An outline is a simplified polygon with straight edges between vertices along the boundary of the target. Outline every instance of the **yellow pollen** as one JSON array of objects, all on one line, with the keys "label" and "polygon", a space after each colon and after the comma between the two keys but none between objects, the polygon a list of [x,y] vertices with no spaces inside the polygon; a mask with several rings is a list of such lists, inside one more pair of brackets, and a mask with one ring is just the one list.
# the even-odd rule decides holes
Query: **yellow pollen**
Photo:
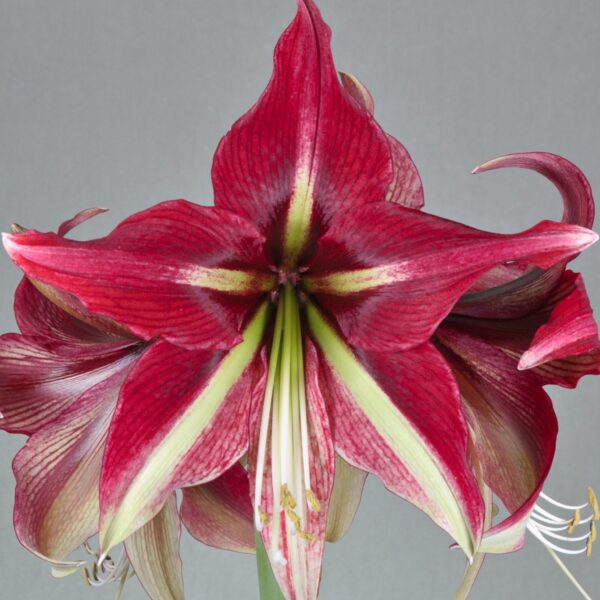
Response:
[{"label": "yellow pollen", "polygon": [[321,508],[320,503],[318,499],[312,490],[308,489],[305,491],[307,502],[308,500],[309,505],[314,512],[320,512]]},{"label": "yellow pollen", "polygon": [[[295,530],[298,536],[310,543],[314,543],[317,539],[315,535],[305,530],[302,524],[302,520],[295,510],[297,506],[297,502],[286,483],[281,486],[281,504],[289,521],[293,524]],[[312,498],[318,508],[320,508],[318,501],[311,491]],[[307,500],[312,503],[307,494]]]},{"label": "yellow pollen", "polygon": [[297,503],[294,497],[290,491],[287,484],[283,484],[281,488],[282,504],[284,508],[296,509]]},{"label": "yellow pollen", "polygon": [[265,511],[260,507],[259,506],[258,511],[260,520],[264,525],[268,525],[270,521],[270,518],[267,512]]},{"label": "yellow pollen", "polygon": [[600,520],[600,506],[596,495],[592,487],[590,486],[587,491],[588,493],[588,501],[590,506],[594,512],[594,520]]},{"label": "yellow pollen", "polygon": [[86,567],[85,566],[82,570],[82,573],[84,584],[88,586],[91,586],[90,580],[89,573]]},{"label": "yellow pollen", "polygon": [[570,520],[567,532],[570,536],[573,532],[580,523],[581,519],[580,509],[576,509],[575,513],[572,519]]}]

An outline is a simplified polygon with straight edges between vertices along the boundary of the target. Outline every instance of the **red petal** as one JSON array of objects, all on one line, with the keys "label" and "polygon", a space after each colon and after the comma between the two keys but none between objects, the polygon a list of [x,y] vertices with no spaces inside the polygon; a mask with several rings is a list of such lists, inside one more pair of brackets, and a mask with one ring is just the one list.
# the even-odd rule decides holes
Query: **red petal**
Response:
[{"label": "red petal", "polygon": [[[385,199],[411,208],[420,209],[424,206],[424,196],[421,178],[413,161],[405,147],[391,135],[387,134],[387,138],[390,145],[393,165],[393,179],[387,190]],[[368,89],[353,75],[345,73],[340,73],[341,80],[344,88],[364,109],[373,115],[374,109],[374,100]]]},{"label": "red petal", "polygon": [[522,356],[519,362],[519,369],[530,369],[536,367],[535,372],[547,383],[552,383],[573,388],[584,374],[600,374],[600,344],[597,327],[581,275],[566,271],[560,284],[540,312],[549,312],[548,320],[537,331],[529,348]]},{"label": "red petal", "polygon": [[[547,273],[543,273],[533,265],[524,260],[506,265],[499,265],[476,282],[469,295],[463,298],[456,307],[455,312],[475,316],[503,318],[521,316],[536,308],[555,284],[564,269],[566,262],[559,263]],[[507,167],[516,167],[534,170],[549,179],[556,187],[562,196],[564,208],[562,222],[591,228],[594,220],[595,207],[590,185],[584,175],[574,164],[559,156],[547,153],[534,152],[511,154],[497,158],[486,163],[475,169],[474,174]]]},{"label": "red petal", "polygon": [[[466,552],[472,555],[482,531],[483,519],[483,506],[477,482],[470,468],[467,456],[467,430],[462,416],[458,392],[450,370],[439,353],[428,343],[409,351],[394,353],[359,352],[356,358],[369,375],[360,374],[357,365],[345,367],[352,370],[347,374],[338,371],[345,359],[331,357],[332,347],[323,346],[324,356],[320,362],[321,387],[331,414],[336,451],[352,465],[377,475],[390,490],[416,505],[461,543]],[[394,426],[391,422],[378,422],[389,401],[393,411],[399,411],[393,437],[388,429]],[[374,396],[373,386],[366,381],[370,375],[385,395]],[[401,429],[404,434],[413,432],[413,438],[397,441]],[[328,340],[318,337],[320,346]],[[437,489],[443,482],[445,489]]]},{"label": "red petal", "polygon": [[87,242],[66,240],[55,235],[30,232],[5,237],[5,245],[11,257],[28,276],[75,295],[93,312],[98,312],[126,325],[136,334],[146,339],[161,335],[170,341],[191,347],[229,347],[240,340],[239,329],[248,311],[273,280],[262,254],[262,238],[250,224],[227,211],[195,205],[184,201],[173,201],[160,204],[127,219],[105,238]]},{"label": "red petal", "polygon": [[460,224],[388,203],[372,203],[361,207],[337,220],[320,242],[318,251],[304,280],[308,290],[315,293],[320,303],[335,316],[344,334],[352,345],[382,350],[407,348],[427,340],[458,299],[481,274],[501,262],[524,257],[544,268],[587,247],[598,238],[592,231],[570,225],[544,222],[521,234],[501,235],[479,231]]},{"label": "red petal", "polygon": [[183,489],[183,498],[181,506],[181,518],[187,529],[194,538],[208,545],[228,550],[251,553],[255,552],[254,520],[249,488],[248,475],[245,469],[238,463],[211,482]]},{"label": "red petal", "polygon": [[53,345],[47,349],[38,339],[14,334],[7,334],[0,337],[0,413],[3,417],[0,421],[0,428],[10,432],[31,434],[52,421],[88,390],[129,364],[137,352],[136,347],[126,347],[122,344],[95,346]]},{"label": "red petal", "polygon": [[14,515],[15,530],[20,541],[25,547],[43,558],[62,560],[98,531],[99,509],[98,505],[99,481],[104,445],[119,389],[128,369],[123,368],[90,389],[54,421],[35,433],[15,458],[13,468],[17,482]]},{"label": "red petal", "polygon": [[297,16],[278,42],[275,52],[273,76],[268,86],[256,105],[237,122],[221,142],[215,156],[212,173],[216,205],[236,212],[257,224],[262,232],[279,248],[287,232],[288,219],[297,202],[303,204],[302,213],[304,218],[299,246],[305,245],[308,229],[319,229],[319,223],[327,223],[334,214],[356,204],[384,198],[392,176],[389,146],[385,135],[370,115],[359,107],[341,87],[330,50],[331,33],[312,0],[299,0]]},{"label": "red petal", "polygon": [[[305,338],[304,343],[307,402],[307,418],[309,441],[309,464],[311,480],[311,489],[321,506],[318,511],[305,508],[306,517],[302,522],[305,531],[314,537],[314,541],[307,541],[297,534],[292,532],[288,521],[278,507],[274,507],[270,460],[266,462],[262,487],[261,508],[272,517],[262,528],[262,538],[276,578],[287,600],[316,600],[320,583],[323,552],[326,533],[329,501],[332,490],[335,459],[329,420],[318,378],[318,357],[311,339]],[[257,402],[254,406],[252,421],[251,438],[254,443],[249,456],[249,470],[252,498],[255,493],[256,457],[262,402]],[[279,549],[272,546],[273,521],[280,517],[281,539]],[[286,564],[276,558],[277,550],[281,552]],[[271,446],[269,441],[266,456],[271,456]],[[299,503],[304,501],[300,498],[296,498]],[[301,513],[302,507],[296,510]]]},{"label": "red petal", "polygon": [[550,398],[543,390],[537,377],[532,373],[517,371],[516,365],[517,361],[491,345],[448,326],[442,326],[436,335],[459,383],[467,420],[474,433],[474,440],[478,458],[482,465],[485,482],[502,501],[511,513],[517,511],[534,496],[535,501],[552,463],[558,426]]},{"label": "red petal", "polygon": [[122,389],[119,404],[112,423],[104,461],[101,485],[101,545],[106,552],[154,516],[174,489],[210,481],[228,469],[246,452],[248,445],[248,411],[254,397],[262,394],[262,367],[253,359],[262,339],[266,309],[245,330],[245,340],[229,352],[189,351],[162,341],[156,342],[139,360]]},{"label": "red petal", "polygon": [[182,565],[179,551],[181,532],[181,526],[178,512],[176,495],[172,494],[167,500],[160,512],[149,522],[130,536],[124,543],[127,554],[136,575],[148,596],[153,600],[184,600]]}]

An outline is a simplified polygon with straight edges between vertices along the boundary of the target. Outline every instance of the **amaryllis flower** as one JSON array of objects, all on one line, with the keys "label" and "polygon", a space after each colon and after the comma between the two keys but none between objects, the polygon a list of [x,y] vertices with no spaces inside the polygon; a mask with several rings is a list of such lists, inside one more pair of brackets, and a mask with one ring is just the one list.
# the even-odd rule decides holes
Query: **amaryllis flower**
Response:
[{"label": "amaryllis flower", "polygon": [[[487,272],[462,297],[436,331],[433,340],[453,369],[459,387],[472,442],[470,453],[486,505],[486,529],[477,560],[468,566],[461,594],[468,594],[484,554],[514,551],[523,546],[525,531],[529,530],[551,550],[568,554],[590,554],[596,537],[596,522],[600,517],[595,493],[590,488],[587,503],[569,506],[556,501],[541,492],[553,460],[558,427],[551,400],[542,387],[548,383],[573,388],[583,375],[600,373],[600,344],[597,327],[581,275],[565,270],[568,261],[561,261],[545,271],[525,261],[509,261]],[[589,182],[577,167],[560,156],[540,152],[514,154],[494,159],[475,169],[474,173],[509,167],[533,169],[548,178],[560,191],[564,206],[563,222],[590,228],[593,224],[595,208]],[[367,110],[373,114],[374,102],[368,89],[354,75],[342,74],[343,87]],[[365,474],[348,466],[345,470],[345,483],[340,482],[340,497],[359,499]],[[511,514],[494,528],[491,524],[494,496],[500,499]],[[540,495],[546,507],[535,505]],[[548,509],[563,513],[559,515],[549,514]],[[588,514],[581,516],[580,511],[586,508]],[[565,518],[564,510],[574,512]],[[422,202],[412,205],[421,209]]]},{"label": "amaryllis flower", "polygon": [[[212,545],[244,551],[253,551],[252,514],[245,471],[238,463],[213,482],[184,490],[180,517],[175,494],[171,494],[160,511],[149,521],[126,538],[120,560],[106,559],[99,565],[100,554],[92,552],[89,541],[99,530],[99,484],[106,441],[121,387],[135,363],[151,346],[108,319],[92,315],[73,298],[37,282],[45,296],[27,279],[23,279],[16,292],[15,315],[22,334],[7,334],[0,337],[0,428],[10,432],[30,435],[26,445],[16,456],[13,466],[16,482],[14,525],[18,539],[26,548],[51,564],[55,575],[63,576],[82,569],[86,579],[92,586],[118,580],[122,586],[129,574],[136,574],[150,597],[159,600],[184,598],[179,549],[181,518],[195,538]],[[99,211],[84,211],[60,227],[59,235],[63,236],[75,225]],[[78,549],[89,556],[81,560],[67,558]]]},{"label": "amaryllis flower", "polygon": [[155,516],[175,489],[212,481],[247,454],[255,519],[282,590],[288,598],[316,598],[336,454],[355,467],[377,474],[389,489],[422,509],[472,557],[478,546],[483,530],[484,506],[467,451],[467,432],[458,389],[449,366],[428,339],[456,302],[486,271],[506,261],[521,260],[545,269],[583,250],[598,238],[592,231],[574,225],[544,222],[518,235],[502,235],[483,232],[400,205],[399,200],[420,205],[419,178],[407,153],[341,85],[330,53],[330,33],[312,0],[299,1],[297,15],[276,46],[273,77],[257,104],[232,127],[217,149],[213,167],[215,207],[197,206],[182,200],[163,203],[126,219],[108,237],[80,243],[50,233],[26,232],[3,238],[8,253],[30,278],[75,297],[91,312],[116,321],[150,344],[123,384],[106,445],[100,485],[100,545],[104,555]]},{"label": "amaryllis flower", "polygon": [[[527,529],[550,549],[567,554],[591,553],[597,520],[600,516],[593,491],[589,491],[589,503],[570,506],[557,502],[540,491],[552,464],[558,427],[551,400],[541,386],[548,384],[574,387],[583,375],[600,373],[600,340],[582,277],[565,269],[566,262],[561,262],[545,272],[525,263],[504,265],[488,273],[458,304],[436,332],[435,341],[452,367],[459,385],[484,483],[509,511],[510,516],[487,532],[480,548],[481,552],[504,552],[520,549]],[[493,160],[474,170],[480,172],[505,167],[531,168],[544,175],[557,186],[564,200],[564,222],[591,227],[594,217],[594,204],[588,181],[573,164],[558,156],[540,153],[510,155]],[[589,514],[582,518],[549,514],[550,509],[581,510],[587,506]],[[541,494],[545,507],[536,503]]]}]

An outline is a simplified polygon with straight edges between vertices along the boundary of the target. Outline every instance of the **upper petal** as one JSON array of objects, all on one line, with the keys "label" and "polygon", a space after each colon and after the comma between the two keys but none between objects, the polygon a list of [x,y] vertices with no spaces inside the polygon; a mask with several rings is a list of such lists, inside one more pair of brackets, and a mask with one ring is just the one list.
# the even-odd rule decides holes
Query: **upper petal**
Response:
[{"label": "upper petal", "polygon": [[334,315],[349,342],[356,346],[381,350],[407,348],[426,341],[439,323],[450,311],[457,300],[483,272],[502,262],[523,257],[543,267],[581,250],[597,240],[596,234],[584,228],[558,223],[544,222],[521,234],[505,235],[489,233],[393,204],[385,202],[362,206],[335,221],[320,242],[318,251],[309,266],[309,271],[303,279],[307,290],[315,293],[320,303]]},{"label": "upper petal", "polygon": [[[404,146],[391,135],[386,134],[392,158],[393,178],[387,189],[385,199],[410,208],[421,209],[424,204],[424,194],[421,179],[417,169],[410,155]],[[344,88],[364,109],[373,115],[374,109],[374,101],[370,92],[356,76],[346,73],[340,73],[342,84]]]},{"label": "upper petal", "polygon": [[359,107],[340,84],[331,54],[330,43],[331,33],[312,0],[299,0],[296,18],[281,37],[275,50],[273,74],[270,83],[255,106],[237,122],[222,140],[215,155],[212,173],[216,205],[234,211],[255,223],[277,248],[283,247],[286,262],[294,263],[311,237],[329,221],[334,213],[360,203],[384,198],[392,177],[390,149],[385,135],[368,112]]},{"label": "upper petal", "polygon": [[321,389],[326,398],[331,414],[336,451],[352,464],[379,476],[388,488],[416,505],[453,536],[469,556],[473,556],[482,532],[483,505],[476,480],[470,468],[467,455],[467,431],[462,415],[457,389],[450,371],[439,353],[428,343],[406,352],[386,353],[363,351],[355,354],[326,322],[313,305],[307,304],[307,317],[310,329],[322,353],[320,364]]},{"label": "upper petal", "polygon": [[10,256],[28,276],[74,295],[91,311],[99,313],[126,325],[136,334],[146,339],[161,335],[166,339],[185,346],[227,348],[240,340],[239,329],[248,311],[255,306],[256,299],[274,284],[273,274],[268,271],[263,252],[263,238],[248,222],[228,211],[195,205],[183,200],[163,203],[128,218],[105,238],[86,242],[67,240],[56,235],[31,232],[4,236],[5,246]]}]

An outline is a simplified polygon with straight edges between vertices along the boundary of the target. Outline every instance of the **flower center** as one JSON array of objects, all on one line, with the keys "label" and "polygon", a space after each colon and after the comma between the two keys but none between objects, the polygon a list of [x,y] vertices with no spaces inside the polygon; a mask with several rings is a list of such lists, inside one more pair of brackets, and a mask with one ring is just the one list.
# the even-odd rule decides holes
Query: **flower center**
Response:
[{"label": "flower center", "polygon": [[[320,511],[319,501],[311,489],[309,454],[309,443],[304,363],[304,351],[302,339],[299,292],[295,289],[299,278],[297,273],[280,272],[281,288],[276,297],[277,308],[260,428],[256,474],[254,507],[256,528],[260,532],[264,525],[271,522],[271,548],[274,556],[279,556],[282,562],[281,542],[283,529],[310,542],[316,539],[306,528],[308,510]],[[271,483],[272,489],[267,491],[266,497],[272,496],[272,502],[267,501],[267,506],[272,505],[271,515],[262,507],[263,483],[268,447],[270,451]]]}]

